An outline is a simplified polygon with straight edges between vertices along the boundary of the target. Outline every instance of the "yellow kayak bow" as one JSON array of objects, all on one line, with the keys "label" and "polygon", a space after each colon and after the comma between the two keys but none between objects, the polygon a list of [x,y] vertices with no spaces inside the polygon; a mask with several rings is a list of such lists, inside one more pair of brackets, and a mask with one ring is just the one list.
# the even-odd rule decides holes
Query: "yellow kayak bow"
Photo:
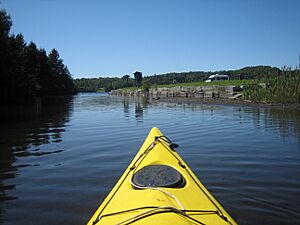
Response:
[{"label": "yellow kayak bow", "polygon": [[150,132],[141,148],[129,166],[114,187],[89,221],[87,225],[126,225],[130,224],[137,225],[189,225],[193,224],[208,225],[237,225],[230,216],[207,190],[175,150],[177,146],[161,133],[159,129],[154,127]]}]

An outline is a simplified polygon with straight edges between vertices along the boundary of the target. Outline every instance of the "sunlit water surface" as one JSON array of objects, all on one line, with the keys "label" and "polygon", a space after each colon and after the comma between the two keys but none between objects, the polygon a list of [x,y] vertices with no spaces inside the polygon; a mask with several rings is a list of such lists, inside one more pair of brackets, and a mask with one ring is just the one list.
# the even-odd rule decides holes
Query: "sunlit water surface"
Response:
[{"label": "sunlit water surface", "polygon": [[248,225],[263,225],[300,224],[300,115],[299,111],[242,107],[197,105],[148,102],[141,99],[125,99],[104,94],[80,94],[70,99],[61,98],[36,101],[35,105],[24,107],[13,107],[1,108],[0,145],[0,224],[14,225],[25,224],[85,224],[111,189],[137,152],[151,128],[156,125],[172,140],[180,145],[178,152],[189,165],[202,182],[239,224]]}]

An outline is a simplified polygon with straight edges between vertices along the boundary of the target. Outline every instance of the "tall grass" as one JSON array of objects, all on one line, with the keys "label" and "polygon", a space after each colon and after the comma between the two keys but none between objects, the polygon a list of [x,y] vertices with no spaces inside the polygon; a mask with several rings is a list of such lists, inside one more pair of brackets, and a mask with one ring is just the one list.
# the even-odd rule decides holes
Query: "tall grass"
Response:
[{"label": "tall grass", "polygon": [[293,70],[284,68],[280,74],[268,79],[260,80],[266,85],[258,84],[260,83],[255,84],[245,85],[243,93],[244,98],[250,100],[259,102],[272,103],[300,103],[300,70],[298,69]]}]

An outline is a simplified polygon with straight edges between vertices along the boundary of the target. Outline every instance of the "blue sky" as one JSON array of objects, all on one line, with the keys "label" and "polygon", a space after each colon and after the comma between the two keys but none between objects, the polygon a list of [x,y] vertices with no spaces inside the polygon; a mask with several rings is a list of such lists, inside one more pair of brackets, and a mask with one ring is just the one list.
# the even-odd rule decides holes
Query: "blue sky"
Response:
[{"label": "blue sky", "polygon": [[266,65],[281,67],[285,65],[294,67],[299,64],[298,59],[300,52],[300,1],[296,0],[203,0],[148,0],[105,0],[101,1],[91,0],[2,0],[0,6],[9,13],[13,21],[12,33],[22,33],[27,41],[34,41],[39,47],[44,48],[49,52],[52,48],[56,48],[67,66],[75,78],[80,77],[121,76],[125,74],[131,74],[137,70],[141,71],[146,75],[185,71],[213,71],[227,69],[237,69],[245,66]]}]

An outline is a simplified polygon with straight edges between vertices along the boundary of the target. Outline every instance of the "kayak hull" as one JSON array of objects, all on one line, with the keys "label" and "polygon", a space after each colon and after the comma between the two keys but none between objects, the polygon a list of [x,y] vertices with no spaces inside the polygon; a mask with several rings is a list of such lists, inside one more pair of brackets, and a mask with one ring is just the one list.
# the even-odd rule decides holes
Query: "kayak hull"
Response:
[{"label": "kayak hull", "polygon": [[[174,149],[170,141],[161,133],[159,129],[154,127],[150,132],[141,148],[129,166],[111,191],[89,221],[87,225],[116,224],[133,224],[137,225],[146,224],[157,224],[169,225],[180,224],[184,225],[197,224],[210,224],[219,225],[237,224],[217,201],[207,190],[188,166],[177,153]],[[161,165],[170,167],[176,170],[183,177],[184,183],[176,187],[167,187],[141,186],[134,184],[133,179],[134,175],[139,171],[144,168],[152,165]],[[161,175],[157,174],[158,178]]]}]

